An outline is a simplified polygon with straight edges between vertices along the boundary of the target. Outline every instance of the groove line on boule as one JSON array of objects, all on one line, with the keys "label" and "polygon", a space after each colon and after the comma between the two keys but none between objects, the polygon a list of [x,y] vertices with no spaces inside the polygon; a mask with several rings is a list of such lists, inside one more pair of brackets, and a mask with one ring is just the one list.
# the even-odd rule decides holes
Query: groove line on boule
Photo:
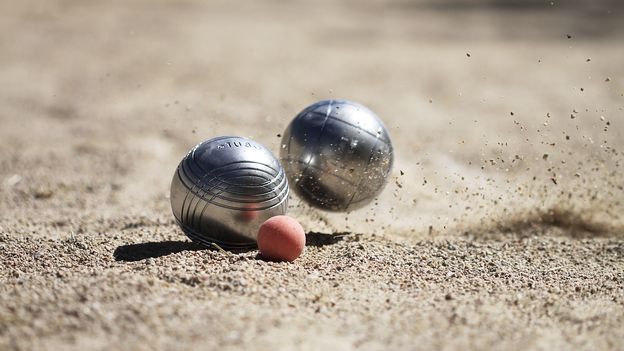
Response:
[{"label": "groove line on boule", "polygon": [[[230,172],[224,172],[213,176],[213,178],[206,182],[202,182],[200,181],[193,183],[192,182],[190,187],[185,180],[184,182],[188,189],[197,186],[199,191],[209,192],[213,189],[218,188],[220,183],[232,186],[241,187],[244,187],[240,185],[241,184],[228,182],[223,179]],[[246,195],[261,196],[270,193],[271,191],[258,192],[249,194],[249,192],[255,189],[265,189],[269,186],[275,183],[279,183],[274,187],[283,187],[286,178],[284,173],[280,172],[279,176],[273,178],[268,181],[261,184],[253,184],[244,186],[248,191],[246,192],[232,192],[236,195]],[[258,174],[253,176],[263,179],[267,179],[260,177]],[[186,174],[187,170],[183,168],[182,172]],[[250,176],[248,175],[240,175],[239,177]],[[188,176],[186,178],[190,179]]]}]

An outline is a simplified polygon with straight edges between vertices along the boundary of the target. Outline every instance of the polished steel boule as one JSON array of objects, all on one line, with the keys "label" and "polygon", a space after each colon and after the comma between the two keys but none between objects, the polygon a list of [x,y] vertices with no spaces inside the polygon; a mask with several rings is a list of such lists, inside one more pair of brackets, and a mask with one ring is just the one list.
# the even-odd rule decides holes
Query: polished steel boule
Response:
[{"label": "polished steel boule", "polygon": [[188,237],[195,242],[209,246],[214,243],[227,248],[246,248],[255,246],[258,227],[269,218],[286,212],[289,191],[287,177],[279,162],[268,149],[255,141],[242,137],[226,136],[205,141],[194,147],[179,164],[172,181],[170,198],[173,213],[177,222]]},{"label": "polished steel boule", "polygon": [[284,132],[280,153],[280,157],[290,181],[290,185],[300,197],[313,206],[330,211],[348,211],[363,207],[380,194],[384,187],[391,170],[393,162],[393,149],[388,131],[381,121],[372,111],[360,104],[346,100],[322,100],[308,107],[298,114]]}]

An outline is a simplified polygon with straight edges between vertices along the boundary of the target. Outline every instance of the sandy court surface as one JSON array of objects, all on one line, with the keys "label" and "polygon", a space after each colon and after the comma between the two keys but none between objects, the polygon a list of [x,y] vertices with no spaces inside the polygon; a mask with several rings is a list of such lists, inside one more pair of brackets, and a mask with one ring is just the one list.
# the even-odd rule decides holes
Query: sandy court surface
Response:
[{"label": "sandy court surface", "polygon": [[[619,349],[624,338],[624,178],[622,174],[624,126],[624,8],[615,1],[579,2],[456,1],[258,2],[243,5],[225,1],[136,1],[92,2],[68,1],[5,1],[0,4],[0,349],[143,349],[370,350],[453,349]],[[368,208],[347,214],[329,214],[310,209],[293,197],[288,213],[300,220],[309,235],[305,254],[293,264],[259,261],[255,251],[239,254],[198,249],[174,225],[168,197],[170,179],[181,157],[199,141],[221,135],[242,135],[263,143],[278,153],[281,134],[292,117],[309,104],[324,98],[349,98],[367,105],[381,116],[390,130],[396,151],[394,172],[383,194]]]}]

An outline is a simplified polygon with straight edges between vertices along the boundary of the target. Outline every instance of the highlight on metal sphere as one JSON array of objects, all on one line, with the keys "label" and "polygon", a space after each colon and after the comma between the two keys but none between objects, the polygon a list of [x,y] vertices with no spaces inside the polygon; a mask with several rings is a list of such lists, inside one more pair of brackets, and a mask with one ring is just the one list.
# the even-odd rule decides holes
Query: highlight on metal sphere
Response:
[{"label": "highlight on metal sphere", "polygon": [[225,136],[205,141],[194,147],[179,164],[172,180],[170,201],[175,219],[183,231],[192,241],[208,246],[214,243],[227,248],[247,248],[256,246],[256,237],[259,226],[269,218],[286,212],[289,191],[287,177],[279,162],[270,151],[260,144],[247,138],[231,136]]},{"label": "highlight on metal sphere", "polygon": [[346,100],[322,100],[306,108],[296,116],[283,134],[280,156],[292,187],[299,196],[309,204],[322,209],[333,211],[348,211],[363,207],[379,195],[385,185],[393,164],[393,149],[388,131],[381,121],[372,111],[360,104]]}]

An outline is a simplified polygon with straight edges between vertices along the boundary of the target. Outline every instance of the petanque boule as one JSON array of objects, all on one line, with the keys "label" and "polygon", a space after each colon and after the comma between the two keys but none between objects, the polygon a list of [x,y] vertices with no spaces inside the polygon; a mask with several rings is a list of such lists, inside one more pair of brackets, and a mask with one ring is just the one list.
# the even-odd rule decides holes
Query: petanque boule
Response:
[{"label": "petanque boule", "polygon": [[287,178],[283,169],[276,157],[264,146],[247,138],[232,136],[225,136],[204,141],[193,148],[183,159],[177,168],[172,180],[170,199],[173,212],[176,221],[184,232],[192,241],[208,246],[215,244],[230,249],[255,247],[258,228],[263,222],[274,216],[285,214],[289,191]]},{"label": "petanque boule", "polygon": [[311,205],[324,210],[335,211],[350,211],[365,206],[380,194],[385,185],[393,164],[393,148],[388,130],[376,114],[361,104],[347,100],[324,100],[315,103],[306,108],[297,115],[284,132],[280,153],[280,157],[289,179],[290,185],[298,196]]}]

